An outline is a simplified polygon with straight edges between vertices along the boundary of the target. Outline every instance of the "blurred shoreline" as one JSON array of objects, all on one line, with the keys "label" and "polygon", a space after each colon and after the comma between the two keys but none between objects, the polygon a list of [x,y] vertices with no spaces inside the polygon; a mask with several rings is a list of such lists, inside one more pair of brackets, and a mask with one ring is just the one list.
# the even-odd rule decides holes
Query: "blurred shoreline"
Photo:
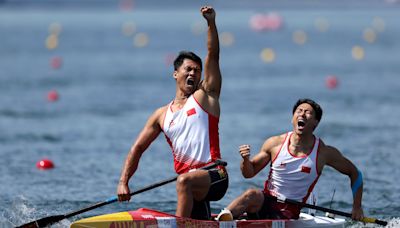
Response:
[{"label": "blurred shoreline", "polygon": [[212,5],[217,8],[228,10],[251,10],[253,9],[257,11],[269,10],[292,9],[301,10],[305,9],[322,10],[340,9],[343,10],[361,10],[374,9],[397,10],[400,8],[400,0],[360,0],[338,1],[329,1],[301,0],[297,1],[289,0],[271,1],[259,0],[245,1],[241,0],[219,1],[216,0],[204,1],[203,0],[194,2],[190,1],[181,1],[177,0],[163,1],[129,0],[110,1],[104,0],[24,0],[0,0],[0,9],[5,8],[32,9],[38,8],[57,9],[79,8],[80,9],[119,9],[123,8],[128,11],[131,9],[159,9],[168,10],[178,8],[182,9],[191,8],[196,8],[201,5],[207,4]]}]

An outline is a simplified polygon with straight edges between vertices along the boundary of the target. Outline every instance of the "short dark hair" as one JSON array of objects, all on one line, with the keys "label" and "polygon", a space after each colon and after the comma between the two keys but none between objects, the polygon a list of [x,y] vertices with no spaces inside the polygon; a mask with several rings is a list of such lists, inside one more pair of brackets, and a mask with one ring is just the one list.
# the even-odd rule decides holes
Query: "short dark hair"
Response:
[{"label": "short dark hair", "polygon": [[202,69],[202,62],[201,58],[194,53],[190,51],[181,51],[175,59],[174,62],[174,70],[176,70],[182,65],[184,60],[187,59],[189,59],[199,64],[201,69]]},{"label": "short dark hair", "polygon": [[319,104],[314,101],[314,100],[306,98],[303,98],[298,100],[293,107],[293,111],[292,113],[294,114],[298,106],[304,103],[311,105],[314,110],[315,114],[317,120],[320,121],[322,117],[323,111]]}]

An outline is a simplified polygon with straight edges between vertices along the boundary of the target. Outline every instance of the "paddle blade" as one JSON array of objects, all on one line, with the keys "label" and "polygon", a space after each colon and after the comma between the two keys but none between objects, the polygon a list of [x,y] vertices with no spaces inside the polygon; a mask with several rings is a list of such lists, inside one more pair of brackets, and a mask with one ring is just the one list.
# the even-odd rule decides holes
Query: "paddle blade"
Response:
[{"label": "paddle blade", "polygon": [[367,223],[374,223],[385,226],[387,225],[387,222],[385,221],[380,220],[373,218],[364,217],[361,221]]},{"label": "paddle blade", "polygon": [[53,223],[58,222],[64,219],[66,217],[63,215],[54,215],[56,216],[51,216],[39,219],[25,224],[21,225],[15,228],[38,228],[45,227]]}]

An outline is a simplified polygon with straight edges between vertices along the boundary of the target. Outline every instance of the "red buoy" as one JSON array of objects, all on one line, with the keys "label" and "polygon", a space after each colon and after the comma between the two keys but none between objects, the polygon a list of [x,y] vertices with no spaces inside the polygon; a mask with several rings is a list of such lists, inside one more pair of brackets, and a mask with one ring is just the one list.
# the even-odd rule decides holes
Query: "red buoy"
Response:
[{"label": "red buoy", "polygon": [[258,32],[267,31],[275,31],[279,30],[282,26],[283,24],[283,20],[281,16],[279,14],[275,13],[270,13],[266,14],[259,14],[253,15],[250,19],[250,26],[253,30]]},{"label": "red buoy", "polygon": [[327,88],[331,89],[335,89],[338,85],[338,80],[336,76],[333,76],[331,75],[327,77],[326,80],[326,84]]},{"label": "red buoy", "polygon": [[52,57],[50,61],[50,64],[53,69],[59,69],[62,65],[62,58],[58,56],[54,56],[56,57]]},{"label": "red buoy", "polygon": [[41,160],[36,163],[36,167],[39,169],[43,170],[50,169],[54,168],[54,164],[51,160],[47,159],[43,159]]},{"label": "red buoy", "polygon": [[274,31],[279,30],[282,26],[283,22],[282,18],[279,14],[275,13],[270,13],[266,15],[265,15],[263,19],[264,28],[267,30]]},{"label": "red buoy", "polygon": [[47,100],[50,102],[54,102],[58,100],[59,99],[59,95],[57,91],[55,90],[50,90],[52,91],[48,92],[47,96]]},{"label": "red buoy", "polygon": [[120,5],[120,9],[123,11],[132,11],[134,8],[134,0],[120,0],[119,5]]}]

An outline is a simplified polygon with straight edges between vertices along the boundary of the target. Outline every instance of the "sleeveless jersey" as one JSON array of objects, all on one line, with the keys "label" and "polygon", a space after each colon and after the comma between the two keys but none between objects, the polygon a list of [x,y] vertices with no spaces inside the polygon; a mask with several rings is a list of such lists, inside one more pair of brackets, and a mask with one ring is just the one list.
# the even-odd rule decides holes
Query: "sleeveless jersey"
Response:
[{"label": "sleeveless jersey", "polygon": [[175,171],[179,174],[187,172],[191,169],[201,167],[220,158],[219,137],[218,128],[219,118],[207,113],[196,100],[192,94],[186,102],[182,109],[175,112],[172,112],[171,106],[173,102],[170,103],[166,112],[162,129],[172,150],[174,161]]},{"label": "sleeveless jersey", "polygon": [[265,183],[264,192],[277,197],[283,197],[299,201],[306,202],[307,199],[318,180],[319,176],[317,169],[317,165],[319,141],[318,137],[315,138],[313,149],[308,155],[298,156],[293,155],[289,150],[290,139],[292,132],[288,132],[284,142],[275,158],[273,158],[268,179]]}]

